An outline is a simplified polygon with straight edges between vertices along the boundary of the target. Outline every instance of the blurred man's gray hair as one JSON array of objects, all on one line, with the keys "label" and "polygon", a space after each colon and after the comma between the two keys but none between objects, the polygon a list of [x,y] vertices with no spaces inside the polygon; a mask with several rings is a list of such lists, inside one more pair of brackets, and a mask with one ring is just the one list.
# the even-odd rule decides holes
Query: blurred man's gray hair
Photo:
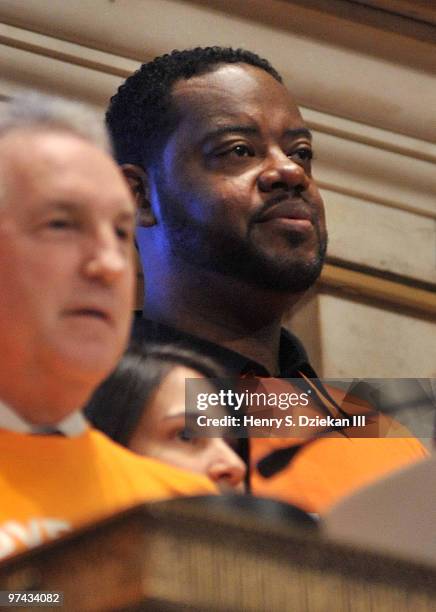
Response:
[{"label": "blurred man's gray hair", "polygon": [[112,148],[109,136],[104,123],[103,115],[99,115],[94,109],[82,103],[74,102],[63,98],[50,96],[32,91],[23,91],[2,107],[0,114],[0,138],[15,130],[36,130],[59,131],[70,133],[84,139],[102,149],[112,155]]}]

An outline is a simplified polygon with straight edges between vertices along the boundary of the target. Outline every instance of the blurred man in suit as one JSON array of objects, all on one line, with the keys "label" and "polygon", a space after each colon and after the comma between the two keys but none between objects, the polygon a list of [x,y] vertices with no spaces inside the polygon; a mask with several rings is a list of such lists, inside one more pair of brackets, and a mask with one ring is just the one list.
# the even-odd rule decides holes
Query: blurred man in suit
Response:
[{"label": "blurred man in suit", "polygon": [[88,426],[80,411],[95,388],[115,366],[125,346],[130,327],[134,288],[133,242],[135,206],[124,179],[109,155],[110,147],[103,125],[88,110],[64,101],[32,95],[10,103],[0,120],[0,351],[2,355],[0,384],[0,558],[58,535],[74,527],[99,518],[138,502],[185,494],[206,493],[214,489],[207,480],[155,461],[136,457]]}]

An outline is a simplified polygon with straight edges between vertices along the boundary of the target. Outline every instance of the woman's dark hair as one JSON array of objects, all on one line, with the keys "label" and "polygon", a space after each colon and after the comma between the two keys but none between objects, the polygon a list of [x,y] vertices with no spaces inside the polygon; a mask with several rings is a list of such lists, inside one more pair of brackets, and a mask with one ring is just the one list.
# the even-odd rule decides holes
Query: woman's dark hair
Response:
[{"label": "woman's dark hair", "polygon": [[211,359],[192,350],[172,345],[147,344],[133,347],[127,351],[112,374],[97,388],[85,409],[85,414],[92,424],[111,438],[122,445],[127,447],[144,410],[165,377],[175,366],[183,366],[193,369],[207,378],[216,379],[226,378],[226,372]]}]

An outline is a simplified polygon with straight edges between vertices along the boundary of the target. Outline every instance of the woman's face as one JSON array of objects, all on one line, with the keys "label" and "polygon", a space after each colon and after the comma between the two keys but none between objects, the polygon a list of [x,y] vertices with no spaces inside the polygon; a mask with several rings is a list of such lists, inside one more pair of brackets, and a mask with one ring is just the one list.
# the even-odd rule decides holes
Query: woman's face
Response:
[{"label": "woman's face", "polygon": [[196,371],[181,365],[172,368],[162,381],[143,413],[128,445],[131,450],[139,454],[152,457],[188,470],[206,475],[223,489],[230,487],[242,491],[244,487],[243,482],[246,469],[242,460],[222,438],[189,438],[184,435],[185,423],[185,378],[205,378]]}]

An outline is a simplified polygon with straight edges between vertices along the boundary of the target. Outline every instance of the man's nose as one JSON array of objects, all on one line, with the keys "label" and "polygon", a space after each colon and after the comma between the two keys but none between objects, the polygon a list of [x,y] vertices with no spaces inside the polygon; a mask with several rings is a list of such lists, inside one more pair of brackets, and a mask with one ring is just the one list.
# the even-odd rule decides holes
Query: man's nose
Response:
[{"label": "man's nose", "polygon": [[310,183],[310,179],[302,165],[297,163],[285,155],[285,152],[275,152],[270,157],[267,164],[258,177],[258,185],[260,190],[264,192],[270,192],[279,189],[287,191],[303,191],[307,189]]},{"label": "man's nose", "polygon": [[97,236],[93,237],[90,241],[89,251],[86,255],[85,263],[84,267],[85,273],[88,277],[110,284],[117,280],[127,269],[130,260],[127,253],[123,249],[118,238],[113,231],[101,231]]},{"label": "man's nose", "polygon": [[207,474],[210,479],[219,485],[222,484],[232,488],[236,488],[243,483],[246,471],[246,467],[244,463],[241,459],[222,438],[218,438],[210,439],[211,451],[211,459],[207,469]]}]

